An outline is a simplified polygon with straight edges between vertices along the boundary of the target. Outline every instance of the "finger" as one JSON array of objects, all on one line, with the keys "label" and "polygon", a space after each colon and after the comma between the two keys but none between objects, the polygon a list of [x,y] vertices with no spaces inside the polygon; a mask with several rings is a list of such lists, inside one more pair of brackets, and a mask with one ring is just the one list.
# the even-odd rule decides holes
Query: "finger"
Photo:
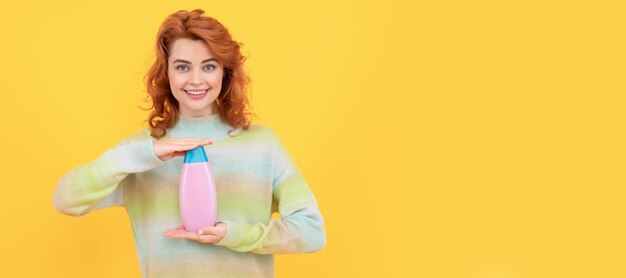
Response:
[{"label": "finger", "polygon": [[180,225],[174,228],[170,228],[165,231],[164,234],[169,233],[178,232],[176,231],[183,229],[181,230],[185,230],[185,229],[184,225]]},{"label": "finger", "polygon": [[167,229],[163,234],[164,236],[168,236],[172,234],[173,232],[174,234],[174,230],[172,229]]},{"label": "finger", "polygon": [[199,146],[198,144],[192,143],[188,144],[174,145],[169,145],[167,149],[168,149],[169,152],[181,151],[185,151],[193,149]]},{"label": "finger", "polygon": [[162,150],[163,155],[169,155],[169,157],[180,156],[184,156],[186,152],[186,151],[199,147],[199,145],[198,144],[190,143],[192,144],[180,145],[167,145],[163,151]]},{"label": "finger", "polygon": [[167,231],[162,235],[169,237],[179,237],[188,233],[190,233],[182,229],[171,229]]},{"label": "finger", "polygon": [[167,233],[164,234],[165,237],[181,239],[185,239],[194,240],[201,243],[216,243],[222,239],[222,237],[219,237],[211,235],[198,235],[197,233],[182,231],[184,230],[178,230],[173,232]]},{"label": "finger", "polygon": [[188,138],[173,137],[169,138],[171,139],[185,141],[196,141],[211,140],[207,138],[190,137]]},{"label": "finger", "polygon": [[167,145],[174,146],[190,146],[188,145],[203,146],[213,144],[213,142],[208,141],[194,142],[196,141],[191,141],[189,142],[178,142],[169,144]]},{"label": "finger", "polygon": [[203,235],[198,237],[201,239],[198,241],[205,243],[216,243],[220,241],[221,239],[221,237],[219,237],[211,235]]},{"label": "finger", "polygon": [[213,140],[207,139],[194,138],[191,138],[187,139],[179,139],[169,140],[166,142],[171,143],[177,144],[182,143],[203,143],[201,144],[209,143],[213,143]]},{"label": "finger", "polygon": [[194,137],[190,138],[173,138],[181,141],[211,141],[211,139],[205,138],[199,138]]},{"label": "finger", "polygon": [[185,232],[183,233],[179,233],[173,234],[169,237],[175,238],[179,238],[193,240],[203,243],[213,243],[218,242],[221,238],[211,235],[203,235],[201,236],[195,233],[189,232]]},{"label": "finger", "polygon": [[205,142],[213,142],[213,140],[209,139],[193,138],[195,139],[181,139],[169,140],[171,139],[166,140],[166,142],[177,143],[194,142],[204,143]]},{"label": "finger", "polygon": [[199,237],[194,233],[190,232],[187,232],[183,230],[176,230],[168,235],[168,237],[177,238],[196,239]]},{"label": "finger", "polygon": [[210,235],[215,234],[216,230],[215,231],[215,227],[204,227],[198,230],[198,232],[199,235]]},{"label": "finger", "polygon": [[206,145],[211,143],[205,142],[167,142],[168,145],[173,146],[178,146],[195,145]]}]

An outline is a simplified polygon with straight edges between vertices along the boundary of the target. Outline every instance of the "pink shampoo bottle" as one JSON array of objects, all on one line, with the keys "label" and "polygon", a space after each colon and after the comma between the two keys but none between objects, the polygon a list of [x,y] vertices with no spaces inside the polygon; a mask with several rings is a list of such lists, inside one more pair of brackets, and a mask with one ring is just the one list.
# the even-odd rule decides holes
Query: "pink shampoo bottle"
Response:
[{"label": "pink shampoo bottle", "polygon": [[200,228],[215,225],[217,214],[217,199],[215,183],[213,176],[212,170],[208,162],[206,154],[203,145],[191,150],[186,151],[180,177],[179,191],[180,211],[183,224],[187,232],[197,232]]}]

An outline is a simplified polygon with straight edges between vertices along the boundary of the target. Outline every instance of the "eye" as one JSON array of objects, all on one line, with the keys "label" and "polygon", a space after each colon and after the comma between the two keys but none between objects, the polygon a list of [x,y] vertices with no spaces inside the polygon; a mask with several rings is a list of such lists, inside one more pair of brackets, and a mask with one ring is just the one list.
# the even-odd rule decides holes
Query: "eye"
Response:
[{"label": "eye", "polygon": [[175,68],[178,70],[180,70],[181,67],[185,67],[185,68],[188,66],[182,65],[178,66]]},{"label": "eye", "polygon": [[[208,67],[213,67],[213,69],[217,68],[213,65],[209,64],[210,65],[207,65],[204,67],[208,69]],[[209,70],[211,70],[210,68]]]}]

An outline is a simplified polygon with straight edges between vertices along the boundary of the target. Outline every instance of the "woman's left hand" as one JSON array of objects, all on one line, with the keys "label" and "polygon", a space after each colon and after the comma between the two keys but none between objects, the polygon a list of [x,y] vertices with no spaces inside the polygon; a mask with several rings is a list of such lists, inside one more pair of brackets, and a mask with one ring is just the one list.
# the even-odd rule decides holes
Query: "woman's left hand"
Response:
[{"label": "woman's left hand", "polygon": [[174,229],[167,229],[163,236],[171,238],[181,238],[194,240],[203,243],[216,243],[220,241],[225,237],[227,229],[227,224],[220,222],[212,227],[204,227],[200,229],[198,233],[193,232],[189,232],[185,230],[184,225],[179,226]]}]

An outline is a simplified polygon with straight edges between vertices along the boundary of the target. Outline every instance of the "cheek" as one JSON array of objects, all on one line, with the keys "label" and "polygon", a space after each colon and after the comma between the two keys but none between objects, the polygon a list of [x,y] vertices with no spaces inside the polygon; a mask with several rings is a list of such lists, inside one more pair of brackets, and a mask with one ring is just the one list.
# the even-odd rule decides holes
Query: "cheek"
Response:
[{"label": "cheek", "polygon": [[213,86],[221,86],[222,81],[223,79],[223,75],[219,74],[218,74],[211,76],[211,84],[213,84]]},{"label": "cheek", "polygon": [[179,87],[180,83],[184,81],[182,79],[181,77],[176,75],[177,74],[168,74],[168,79],[171,86],[172,87],[176,88]]},{"label": "cheek", "polygon": [[177,88],[178,87],[177,85],[179,81],[175,78],[171,78],[169,79],[171,87],[173,87],[173,89]]}]

